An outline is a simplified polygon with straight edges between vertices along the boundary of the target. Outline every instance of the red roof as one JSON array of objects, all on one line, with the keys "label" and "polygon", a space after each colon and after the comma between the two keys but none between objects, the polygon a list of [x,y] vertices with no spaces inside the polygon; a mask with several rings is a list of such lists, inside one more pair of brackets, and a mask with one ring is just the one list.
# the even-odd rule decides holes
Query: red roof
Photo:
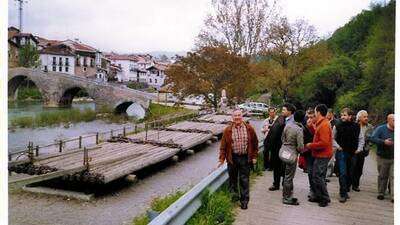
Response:
[{"label": "red roof", "polygon": [[93,52],[94,52],[98,51],[94,48],[88,45],[71,40],[67,40],[62,42],[63,43],[70,46],[72,48],[76,51]]},{"label": "red roof", "polygon": [[70,47],[64,44],[58,44],[60,45],[56,45],[50,46],[45,48],[38,52],[41,54],[47,54],[58,55],[69,56],[73,56],[75,55]]},{"label": "red roof", "polygon": [[107,58],[111,60],[123,60],[136,61],[134,62],[138,61],[136,56],[132,55],[123,55],[112,53],[111,54],[107,54],[105,55],[106,57]]}]

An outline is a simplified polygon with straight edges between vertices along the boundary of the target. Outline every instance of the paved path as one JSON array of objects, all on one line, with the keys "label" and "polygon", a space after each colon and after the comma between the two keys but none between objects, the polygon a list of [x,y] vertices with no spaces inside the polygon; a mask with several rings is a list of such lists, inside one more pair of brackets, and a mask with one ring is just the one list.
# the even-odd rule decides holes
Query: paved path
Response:
[{"label": "paved path", "polygon": [[299,199],[300,205],[298,206],[282,205],[282,190],[272,192],[268,190],[272,183],[272,172],[265,172],[263,176],[258,177],[256,182],[251,186],[249,207],[248,210],[241,210],[238,206],[235,225],[267,225],[279,224],[298,225],[302,224],[307,225],[317,225],[321,224],[328,225],[337,225],[392,224],[394,223],[394,213],[393,204],[387,199],[381,201],[376,199],[377,193],[377,171],[376,167],[375,154],[371,151],[371,156],[367,157],[365,163],[364,174],[361,179],[360,192],[351,191],[349,194],[351,198],[345,204],[338,202],[339,194],[339,185],[337,177],[332,177],[330,183],[328,183],[328,189],[332,202],[328,207],[322,208],[315,203],[307,202],[308,184],[307,174],[298,169],[294,180],[294,196]]}]

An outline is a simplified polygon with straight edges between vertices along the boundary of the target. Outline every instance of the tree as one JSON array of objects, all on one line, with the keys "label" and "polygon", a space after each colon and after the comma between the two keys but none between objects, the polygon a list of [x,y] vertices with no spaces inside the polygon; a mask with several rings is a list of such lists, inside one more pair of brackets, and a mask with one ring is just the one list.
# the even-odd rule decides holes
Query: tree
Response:
[{"label": "tree", "polygon": [[233,53],[244,55],[255,55],[261,48],[262,43],[265,38],[265,33],[269,24],[269,20],[277,14],[276,4],[277,0],[270,1],[268,0],[213,0],[213,13],[208,15],[205,21],[205,27],[203,28],[198,36],[197,45],[198,47],[207,46],[227,46]]},{"label": "tree", "polygon": [[314,67],[325,64],[330,58],[331,54],[326,44],[323,42],[316,44],[318,38],[315,32],[315,28],[303,20],[298,20],[293,23],[289,23],[287,19],[283,17],[273,24],[268,31],[268,34],[264,43],[263,61],[259,63],[261,76],[271,91],[283,98],[284,101],[288,101],[293,96],[291,90],[298,82],[300,76],[308,70]]},{"label": "tree", "polygon": [[40,65],[39,57],[39,54],[36,47],[30,44],[25,44],[27,45],[22,46],[19,51],[19,66],[24,67],[29,67],[27,68],[36,67]]},{"label": "tree", "polygon": [[166,72],[167,76],[166,84],[172,84],[172,88],[174,92],[187,96],[192,94],[197,95],[203,95],[207,102],[211,103],[216,109],[218,106],[218,102],[221,96],[221,92],[224,88],[227,92],[227,95],[230,100],[234,97],[241,101],[245,96],[248,90],[252,77],[250,73],[249,59],[230,52],[228,48],[222,47],[203,47],[192,53],[190,51],[186,57],[182,57],[174,64],[169,67]]}]

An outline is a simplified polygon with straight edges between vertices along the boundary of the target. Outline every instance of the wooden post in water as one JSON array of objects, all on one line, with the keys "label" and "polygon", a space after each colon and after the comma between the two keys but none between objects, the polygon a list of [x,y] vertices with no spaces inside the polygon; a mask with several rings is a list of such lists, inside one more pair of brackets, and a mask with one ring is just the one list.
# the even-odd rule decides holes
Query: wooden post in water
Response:
[{"label": "wooden post in water", "polygon": [[29,142],[28,149],[28,157],[31,163],[32,162],[33,162],[34,155],[33,154],[33,142]]},{"label": "wooden post in water", "polygon": [[96,136],[96,145],[99,144],[99,133],[97,131]]},{"label": "wooden post in water", "polygon": [[82,147],[82,136],[79,136],[79,149],[83,148]]},{"label": "wooden post in water", "polygon": [[39,146],[37,145],[35,150],[37,151],[35,152],[36,154],[34,155],[39,156]]},{"label": "wooden post in water", "polygon": [[123,130],[123,137],[126,137],[126,129],[124,125]]},{"label": "wooden post in water", "polygon": [[134,129],[134,133],[137,133],[137,124],[135,124]]}]

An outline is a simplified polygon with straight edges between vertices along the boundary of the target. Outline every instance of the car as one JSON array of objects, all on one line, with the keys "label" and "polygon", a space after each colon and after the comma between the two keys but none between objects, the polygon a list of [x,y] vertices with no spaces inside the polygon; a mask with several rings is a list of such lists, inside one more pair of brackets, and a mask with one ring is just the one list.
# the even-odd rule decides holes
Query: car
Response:
[{"label": "car", "polygon": [[239,108],[244,111],[256,113],[260,113],[267,112],[268,110],[268,105],[264,103],[254,102],[248,102],[246,103],[245,103],[238,105],[238,109]]}]

